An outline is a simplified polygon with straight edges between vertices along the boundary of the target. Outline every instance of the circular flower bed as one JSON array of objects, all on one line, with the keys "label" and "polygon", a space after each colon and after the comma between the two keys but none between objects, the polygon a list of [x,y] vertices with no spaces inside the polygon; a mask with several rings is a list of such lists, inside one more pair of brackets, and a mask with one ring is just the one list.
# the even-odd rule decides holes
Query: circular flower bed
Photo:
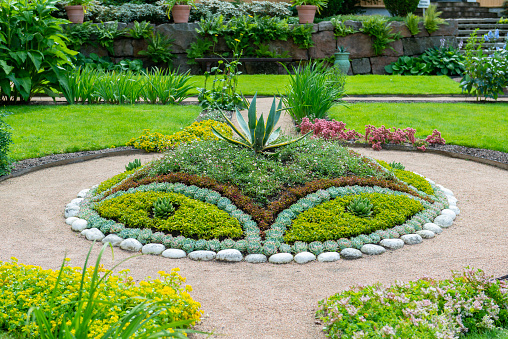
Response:
[{"label": "circular flower bed", "polygon": [[341,258],[354,259],[366,254],[381,254],[387,249],[401,248],[404,244],[414,244],[441,232],[441,228],[449,227],[458,212],[452,192],[417,174],[405,170],[403,164],[378,161],[362,156],[334,142],[314,139],[302,141],[279,148],[269,153],[255,153],[250,150],[216,140],[195,141],[169,150],[164,157],[109,179],[89,191],[80,192],[81,198],[73,200],[66,208],[67,222],[89,239],[102,240],[127,249],[171,257],[182,257],[190,253],[190,258],[206,260],[215,258],[232,261],[246,260],[251,262],[266,261],[269,256],[271,262],[305,262],[313,260],[332,261]]}]

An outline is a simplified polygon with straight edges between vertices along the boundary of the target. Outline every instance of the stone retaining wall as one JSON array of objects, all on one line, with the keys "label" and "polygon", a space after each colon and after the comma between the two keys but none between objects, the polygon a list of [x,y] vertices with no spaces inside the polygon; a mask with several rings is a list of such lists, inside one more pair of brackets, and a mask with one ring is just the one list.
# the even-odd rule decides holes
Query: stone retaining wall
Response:
[{"label": "stone retaining wall", "polygon": [[[390,44],[381,55],[375,57],[370,36],[362,33],[357,33],[342,37],[335,37],[332,23],[327,21],[314,24],[314,31],[313,36],[314,46],[307,50],[299,48],[290,38],[286,41],[273,41],[269,43],[271,49],[279,52],[286,51],[293,57],[295,65],[301,60],[329,58],[339,46],[343,46],[350,52],[351,66],[350,74],[385,74],[384,67],[404,55],[411,56],[422,54],[426,49],[440,46],[440,40],[444,38],[447,46],[455,46],[458,29],[457,20],[447,20],[448,25],[442,25],[439,31],[429,34],[420,22],[421,33],[413,37],[403,22],[392,22],[393,32],[399,32],[402,38]],[[164,24],[155,26],[155,31],[169,36],[175,40],[172,50],[176,57],[173,64],[181,70],[185,71],[190,69],[192,74],[198,74],[202,72],[198,65],[191,66],[187,64],[186,49],[200,36],[196,33],[197,23],[187,24]],[[93,52],[101,56],[108,55],[116,61],[126,58],[142,58],[146,67],[155,65],[149,60],[140,56],[139,52],[147,48],[146,41],[126,38],[115,40],[114,47],[114,55],[110,55],[105,48],[89,45],[82,47],[81,52],[87,55]],[[277,66],[264,63],[248,63],[243,71],[247,73],[277,73]],[[223,39],[220,39],[214,50],[219,53],[229,51]],[[346,21],[346,26],[353,26],[357,31],[361,26],[361,22]],[[119,28],[129,28],[132,24],[119,23]]]}]

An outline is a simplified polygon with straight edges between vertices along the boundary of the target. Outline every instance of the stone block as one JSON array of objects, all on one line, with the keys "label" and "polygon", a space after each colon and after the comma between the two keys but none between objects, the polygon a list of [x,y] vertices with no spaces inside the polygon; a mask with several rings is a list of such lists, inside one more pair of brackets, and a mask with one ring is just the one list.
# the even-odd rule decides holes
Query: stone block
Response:
[{"label": "stone block", "polygon": [[390,25],[392,28],[392,32],[395,33],[399,33],[402,39],[403,38],[411,37],[411,34],[409,30],[404,22],[402,22],[394,21],[390,23]]},{"label": "stone block", "polygon": [[415,55],[419,55],[423,53],[427,49],[440,46],[440,41],[441,37],[426,37],[422,38],[407,38],[402,40],[403,47],[403,51],[404,55],[410,56]]},{"label": "stone block", "polygon": [[308,60],[309,58],[308,50],[299,48],[294,42],[292,38],[285,41],[279,40],[273,41],[269,43],[270,50],[274,51],[278,53],[282,53],[283,51],[287,51],[292,58],[296,60]]},{"label": "stone block", "polygon": [[446,20],[446,24],[440,25],[438,30],[430,34],[430,36],[454,36],[454,37],[458,35],[458,21],[456,20]]},{"label": "stone block", "polygon": [[181,24],[164,24],[156,26],[155,31],[170,37],[174,40],[172,50],[175,53],[186,53],[186,49],[188,49],[191,43],[199,38],[199,36],[195,29],[198,27],[198,23],[183,23]]},{"label": "stone block", "polygon": [[80,52],[86,56],[88,57],[91,53],[95,53],[96,54],[100,57],[108,56],[108,51],[103,47],[98,45],[96,46],[88,44],[84,44],[80,49]]},{"label": "stone block", "polygon": [[337,42],[334,35],[333,31],[322,31],[313,35],[314,47],[309,48],[309,55],[311,59],[318,59],[327,58],[333,55],[337,47]]},{"label": "stone block", "polygon": [[136,40],[132,40],[133,56],[136,57],[140,57],[139,52],[147,49],[148,45],[145,39],[134,39]]},{"label": "stone block", "polygon": [[341,46],[345,47],[350,54],[350,59],[364,58],[374,56],[374,52],[372,46],[372,38],[368,35],[361,33],[356,33],[342,37],[337,37],[337,46]]},{"label": "stone block", "polygon": [[378,56],[380,57],[372,57],[370,58],[372,70],[372,74],[387,74],[387,73],[384,68],[387,65],[398,60],[398,57],[382,56]]},{"label": "stone block", "polygon": [[353,74],[370,74],[372,69],[371,70],[371,66],[369,58],[362,58],[358,59],[354,59],[351,61],[352,71]]},{"label": "stone block", "polygon": [[133,40],[131,39],[119,39],[114,41],[113,48],[115,58],[116,57],[131,57],[134,55],[133,44]]},{"label": "stone block", "polygon": [[423,22],[419,22],[418,27],[420,31],[416,36],[417,37],[428,37],[429,35],[428,31],[425,29],[424,24]]},{"label": "stone block", "polygon": [[324,31],[334,31],[334,25],[329,21],[323,21],[319,23],[318,24],[318,30],[319,32]]},{"label": "stone block", "polygon": [[354,21],[348,20],[344,22],[344,25],[347,27],[352,27],[354,30],[359,31],[359,30],[362,26],[362,23],[359,21]]},{"label": "stone block", "polygon": [[401,40],[397,40],[393,42],[389,44],[388,44],[387,48],[385,48],[381,54],[383,56],[400,56],[404,55],[403,46],[403,44]]}]

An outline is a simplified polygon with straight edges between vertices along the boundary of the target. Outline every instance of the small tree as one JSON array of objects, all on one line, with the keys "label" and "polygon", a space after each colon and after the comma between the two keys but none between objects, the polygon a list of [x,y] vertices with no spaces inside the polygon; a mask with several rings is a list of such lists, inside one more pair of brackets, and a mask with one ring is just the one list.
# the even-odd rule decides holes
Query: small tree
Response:
[{"label": "small tree", "polygon": [[408,15],[406,14],[412,13],[416,10],[419,2],[419,0],[384,0],[385,7],[392,16],[397,16],[404,17]]}]

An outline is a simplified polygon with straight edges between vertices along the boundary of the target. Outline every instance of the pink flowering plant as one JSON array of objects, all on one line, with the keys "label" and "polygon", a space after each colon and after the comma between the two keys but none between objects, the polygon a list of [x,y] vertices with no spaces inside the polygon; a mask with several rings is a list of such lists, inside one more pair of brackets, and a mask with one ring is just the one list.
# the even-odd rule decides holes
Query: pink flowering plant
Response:
[{"label": "pink flowering plant", "polygon": [[379,284],[368,286],[355,286],[344,292],[339,293],[319,302],[319,309],[315,316],[324,323],[324,330],[329,338],[456,338],[461,334],[471,331],[483,331],[508,326],[508,283],[487,277],[483,271],[467,268],[462,273],[454,272],[452,279],[442,281],[426,277],[409,283],[398,282],[386,288]]},{"label": "pink flowering plant", "polygon": [[365,130],[365,135],[362,135],[353,129],[346,129],[346,124],[341,121],[321,119],[314,119],[313,123],[305,116],[299,126],[302,134],[314,131],[312,138],[321,138],[327,140],[357,141],[363,138],[365,142],[371,144],[374,150],[382,150],[382,144],[400,144],[409,143],[416,147],[420,150],[425,151],[428,145],[441,144],[445,144],[445,140],[441,137],[441,133],[436,130],[424,140],[416,139],[415,136],[416,130],[412,128],[408,128],[402,129],[393,127],[388,129],[383,125],[378,128],[372,125],[366,125]]}]

